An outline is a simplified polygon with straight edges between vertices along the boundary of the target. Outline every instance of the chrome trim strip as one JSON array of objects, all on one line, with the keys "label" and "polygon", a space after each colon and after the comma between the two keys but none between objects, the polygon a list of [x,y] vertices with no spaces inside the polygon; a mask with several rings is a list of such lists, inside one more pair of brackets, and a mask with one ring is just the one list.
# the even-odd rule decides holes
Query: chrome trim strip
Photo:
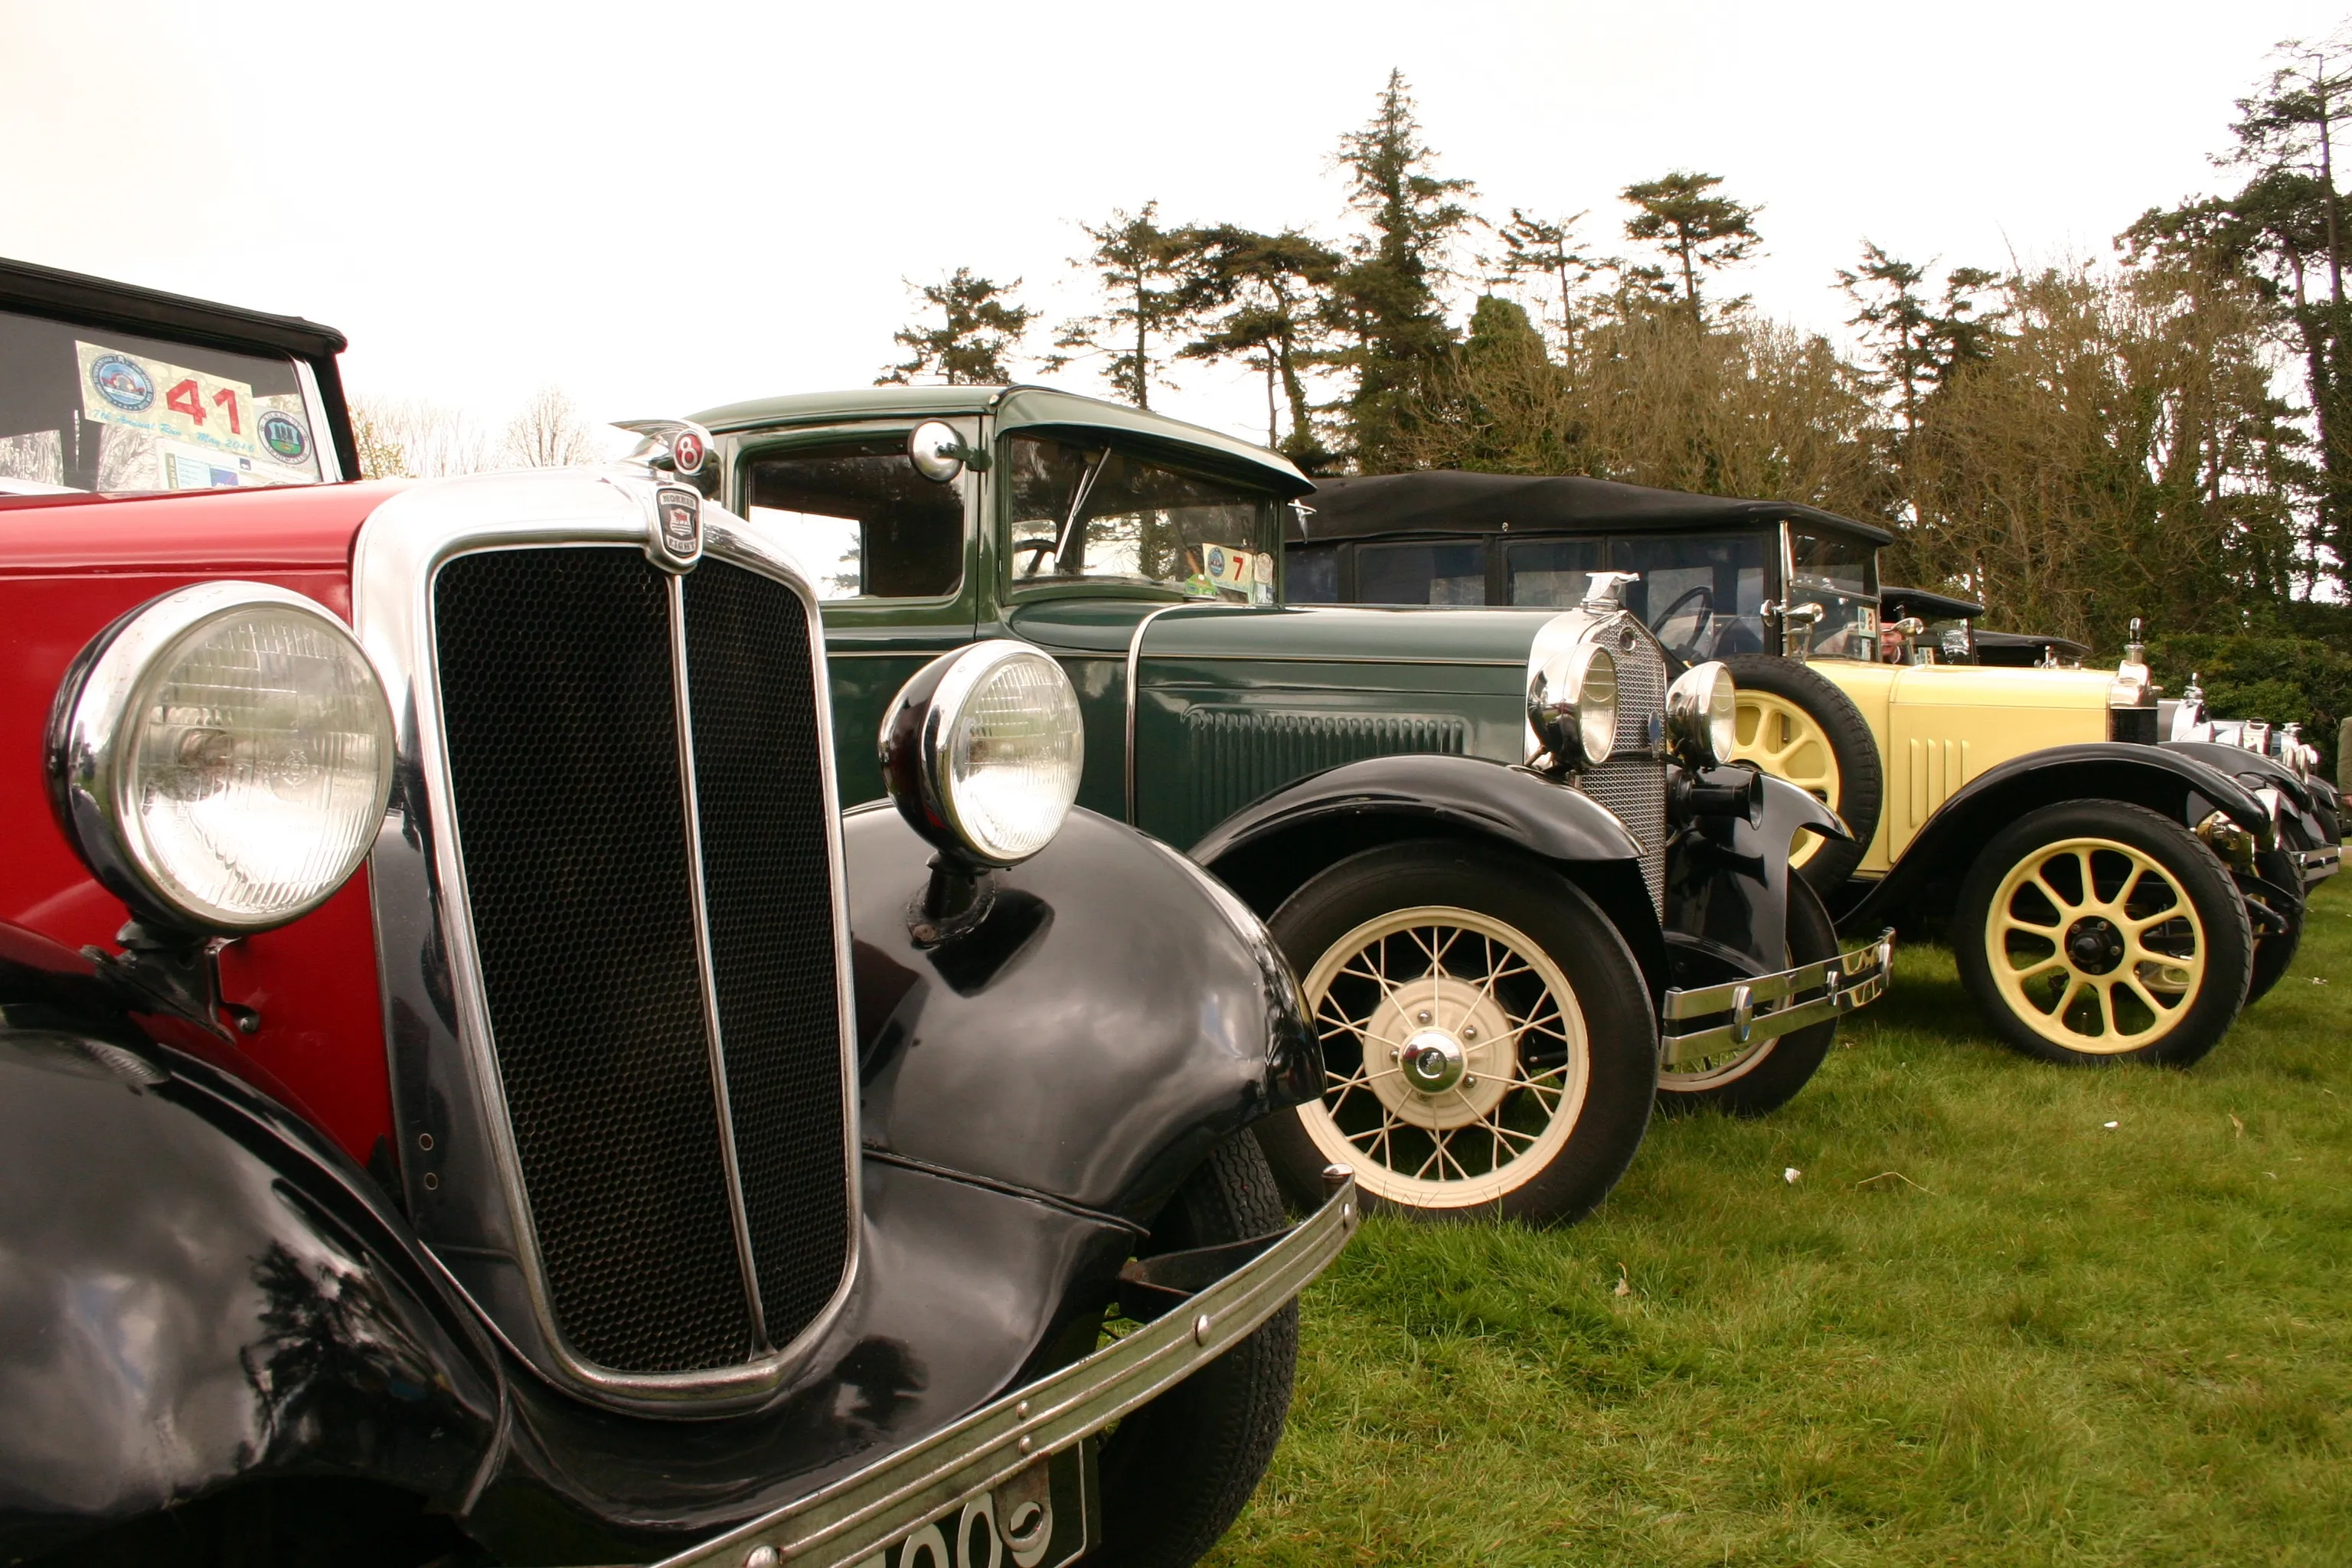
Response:
[{"label": "chrome trim strip", "polygon": [[[1700,988],[1668,990],[1660,1012],[1667,1025],[1678,1020],[1733,1014],[1732,1022],[1687,1031],[1662,1028],[1662,1063],[1670,1068],[1721,1049],[1756,1044],[1859,1009],[1883,994],[1891,978],[1895,931],[1888,927],[1876,941],[1841,953],[1839,957],[1780,972]],[[1786,1002],[1802,993],[1820,990],[1823,994],[1766,1013],[1759,1005]]]},{"label": "chrome trim strip", "polygon": [[1350,1177],[1309,1217],[1254,1259],[1190,1298],[1186,1304],[1063,1370],[1005,1394],[924,1440],[754,1521],[662,1561],[656,1568],[746,1568],[754,1553],[800,1568],[849,1568],[865,1563],[901,1533],[993,1487],[1039,1458],[1082,1440],[1220,1356],[1279,1310],[1334,1259],[1359,1225],[1355,1183]]},{"label": "chrome trim strip", "polygon": [[683,574],[673,571],[667,574],[666,598],[669,619],[672,684],[691,895],[696,916],[693,924],[698,986],[705,1019],[707,1054],[718,1118],[720,1157],[730,1205],[730,1219],[751,1318],[755,1352],[768,1347],[764,1307],[758,1282],[736,1141],[711,945],[694,746]]},{"label": "chrome trim strip", "polygon": [[2305,885],[2309,886],[2336,874],[2340,868],[2341,846],[2324,846],[2318,848],[2294,852]]},{"label": "chrome trim strip", "polygon": [[[444,1224],[451,1199],[418,1192],[411,1125],[400,1126],[402,1171],[420,1234],[488,1325],[518,1355],[572,1391],[625,1408],[713,1411],[761,1400],[806,1362],[849,1300],[862,1261],[862,1197],[847,900],[837,784],[828,747],[821,764],[834,921],[848,1246],[841,1279],[826,1307],[790,1342],[737,1366],[681,1373],[625,1373],[591,1363],[566,1342],[554,1317],[499,1077],[474,940],[439,711],[433,590],[439,568],[456,556],[488,550],[591,545],[642,550],[647,529],[658,526],[652,476],[644,469],[619,468],[486,475],[422,484],[393,496],[362,524],[352,552],[353,625],[392,700],[397,734],[398,808],[388,812],[369,860],[379,975],[396,1097],[400,1092],[400,1052],[455,1051],[471,1102],[449,1107],[446,1131],[459,1146],[479,1141],[502,1211],[503,1229],[482,1232],[470,1250],[511,1257],[528,1299],[529,1322],[508,1324],[475,1289]],[[771,577],[794,593],[806,616],[819,735],[830,736],[832,721],[822,628],[814,594],[792,563],[730,513],[705,502],[705,554]]]},{"label": "chrome trim strip", "polygon": [[1126,710],[1124,719],[1124,789],[1125,820],[1130,825],[1136,825],[1138,795],[1136,731],[1140,654],[1147,627],[1162,616],[1192,606],[1189,601],[1161,605],[1140,618],[1131,635],[1126,658],[1125,676]]}]

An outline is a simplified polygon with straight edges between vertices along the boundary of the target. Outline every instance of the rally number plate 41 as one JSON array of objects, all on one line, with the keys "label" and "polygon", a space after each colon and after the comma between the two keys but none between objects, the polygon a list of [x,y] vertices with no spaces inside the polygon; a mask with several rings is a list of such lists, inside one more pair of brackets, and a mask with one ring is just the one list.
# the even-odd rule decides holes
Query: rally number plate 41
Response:
[{"label": "rally number plate 41", "polygon": [[912,1529],[884,1550],[864,1560],[857,1568],[1059,1568],[1078,1559],[1090,1544],[1096,1521],[1094,1444],[1090,1439],[1053,1454],[957,1509]]}]

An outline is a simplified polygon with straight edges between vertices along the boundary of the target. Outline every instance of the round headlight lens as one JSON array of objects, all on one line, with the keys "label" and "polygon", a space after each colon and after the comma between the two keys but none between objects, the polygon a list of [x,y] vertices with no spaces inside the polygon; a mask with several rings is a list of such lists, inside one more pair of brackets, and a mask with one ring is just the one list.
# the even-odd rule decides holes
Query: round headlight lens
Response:
[{"label": "round headlight lens", "polygon": [[131,900],[205,927],[253,931],[284,923],[321,903],[349,879],[373,845],[386,807],[393,769],[394,723],[380,681],[349,630],[312,601],[260,584],[213,584],[167,595],[131,616],[91,663],[69,710],[58,761],[74,835],[100,878]]},{"label": "round headlight lens", "polygon": [[1573,768],[1599,765],[1613,752],[1616,728],[1618,683],[1613,656],[1595,643],[1580,640],[1545,659],[1531,682],[1528,697],[1529,722],[1558,764]]},{"label": "round headlight lens", "polygon": [[1665,726],[1669,743],[1697,765],[1716,766],[1728,759],[1736,742],[1736,682],[1725,664],[1709,660],[1691,668],[1674,682],[1667,691]]},{"label": "round headlight lens", "polygon": [[1083,723],[1074,689],[1057,662],[1024,642],[991,641],[949,656],[910,679],[885,722],[881,739],[885,778],[909,823],[935,842],[995,866],[1011,866],[1044,849],[1058,831],[1076,795],[1084,758]]}]

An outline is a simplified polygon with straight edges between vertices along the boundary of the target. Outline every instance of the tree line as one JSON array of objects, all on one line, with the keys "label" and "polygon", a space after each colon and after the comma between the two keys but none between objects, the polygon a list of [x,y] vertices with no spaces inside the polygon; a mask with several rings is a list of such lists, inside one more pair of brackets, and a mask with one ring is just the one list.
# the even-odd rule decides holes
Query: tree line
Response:
[{"label": "tree line", "polygon": [[[1264,380],[1267,442],[1315,474],[1444,468],[1562,474],[1814,505],[1894,531],[1887,577],[1981,599],[1989,626],[2065,635],[2112,650],[2135,616],[2158,629],[2158,668],[2178,690],[2193,658],[2217,703],[2250,701],[2331,731],[2352,698],[2352,325],[2343,279],[2352,233],[2334,170],[2334,130],[2352,113],[2352,45],[2288,43],[2238,110],[2215,166],[2234,190],[2143,214],[2101,260],[1951,266],[1895,255],[1867,238],[1835,280],[1850,308],[1847,342],[1764,316],[1737,287],[1738,268],[1762,253],[1764,209],[1703,171],[1677,170],[1625,185],[1616,223],[1519,206],[1482,216],[1474,182],[1444,172],[1401,72],[1391,72],[1367,122],[1338,142],[1351,233],[1165,220],[1153,200],[1082,226],[1097,305],[1054,331],[1045,370],[1093,364],[1125,400],[1144,407],[1190,363],[1242,364]],[[1008,382],[1041,316],[1007,283],[964,268],[915,291],[924,309],[883,381]]]}]

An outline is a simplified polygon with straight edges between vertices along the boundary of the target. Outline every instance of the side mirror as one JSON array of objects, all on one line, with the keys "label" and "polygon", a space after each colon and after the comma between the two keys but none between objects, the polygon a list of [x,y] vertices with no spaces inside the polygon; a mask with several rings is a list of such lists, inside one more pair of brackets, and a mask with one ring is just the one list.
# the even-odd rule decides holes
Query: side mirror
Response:
[{"label": "side mirror", "polygon": [[909,460],[922,478],[942,485],[952,481],[969,466],[974,467],[971,449],[953,426],[943,421],[932,420],[920,423],[909,434],[908,443]]}]

